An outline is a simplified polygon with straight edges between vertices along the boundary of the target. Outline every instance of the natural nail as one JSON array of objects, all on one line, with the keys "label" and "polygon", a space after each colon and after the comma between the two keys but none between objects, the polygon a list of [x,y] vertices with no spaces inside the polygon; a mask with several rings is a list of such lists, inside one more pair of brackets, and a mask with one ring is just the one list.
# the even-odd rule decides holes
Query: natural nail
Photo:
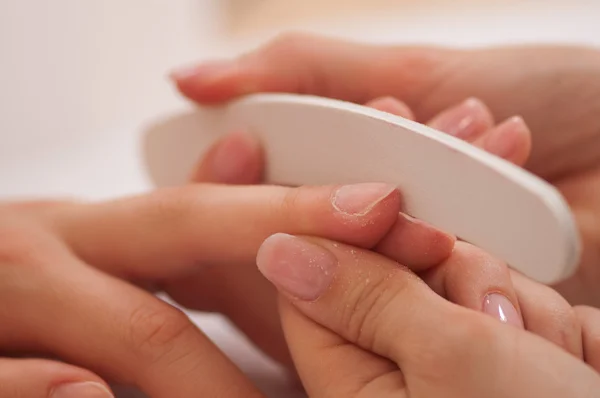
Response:
[{"label": "natural nail", "polygon": [[337,210],[348,215],[359,216],[366,215],[378,204],[395,192],[396,188],[387,184],[381,183],[363,183],[343,186],[336,191],[333,197],[332,202],[333,207]]},{"label": "natural nail", "polygon": [[462,139],[472,139],[482,131],[482,126],[488,123],[489,117],[489,113],[483,103],[477,99],[473,98],[469,98],[459,105],[441,114],[430,123],[431,127],[446,133]]},{"label": "natural nail", "polygon": [[505,296],[499,293],[491,293],[484,298],[483,311],[504,323],[513,325],[522,328],[524,327],[523,320],[520,314],[510,300]]},{"label": "natural nail", "polygon": [[253,176],[255,169],[260,168],[260,164],[256,164],[261,160],[259,156],[260,147],[259,143],[250,135],[242,133],[236,133],[227,137],[217,144],[211,160],[211,169],[214,181],[224,183],[244,183],[248,174]]},{"label": "natural nail", "polygon": [[529,131],[527,125],[521,117],[516,116],[509,119],[499,125],[490,132],[488,137],[483,139],[485,140],[484,146],[487,151],[501,158],[508,158],[516,151],[518,142],[518,137],[523,134],[528,134]]},{"label": "natural nail", "polygon": [[217,79],[221,76],[229,73],[236,67],[236,62],[232,60],[220,60],[216,61],[211,61],[199,64],[177,68],[170,73],[170,77],[175,80],[204,79]]},{"label": "natural nail", "polygon": [[80,382],[76,383],[70,383],[57,386],[51,393],[50,398],[114,398],[114,396],[107,387],[99,383],[93,382]]},{"label": "natural nail", "polygon": [[265,277],[280,289],[292,296],[302,300],[311,301],[318,299],[329,286],[334,276],[335,269],[337,265],[337,259],[332,253],[320,246],[300,238],[285,234],[275,234],[265,240],[258,252],[257,263],[259,269]]}]

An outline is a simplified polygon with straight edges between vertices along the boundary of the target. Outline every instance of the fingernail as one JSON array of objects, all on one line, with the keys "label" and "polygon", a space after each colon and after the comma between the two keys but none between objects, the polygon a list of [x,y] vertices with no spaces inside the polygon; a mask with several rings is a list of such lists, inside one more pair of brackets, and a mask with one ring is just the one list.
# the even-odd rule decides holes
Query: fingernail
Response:
[{"label": "fingernail", "polygon": [[484,146],[487,151],[501,158],[509,158],[517,149],[518,136],[524,134],[528,134],[529,132],[527,125],[521,117],[516,116],[507,120],[499,125],[490,132],[488,137],[484,139]]},{"label": "fingernail", "polygon": [[301,300],[312,301],[318,299],[329,286],[334,276],[337,260],[333,254],[322,247],[300,238],[285,234],[275,234],[265,240],[260,249],[257,256],[257,265],[262,274],[276,286],[288,294]]},{"label": "fingernail", "polygon": [[382,183],[363,183],[343,186],[336,191],[332,199],[332,204],[335,209],[345,214],[356,216],[362,216],[368,214],[375,206],[398,190],[390,185]]},{"label": "fingernail", "polygon": [[213,61],[177,68],[170,73],[170,77],[175,80],[204,79],[210,80],[217,79],[224,75],[231,73],[237,64],[235,60],[216,60],[218,61]]},{"label": "fingernail", "polygon": [[254,177],[256,173],[255,171],[260,168],[259,159],[260,144],[255,138],[248,134],[242,133],[236,133],[227,137],[217,145],[211,161],[211,170],[213,174],[213,178],[216,182],[227,183],[237,183],[254,182],[248,180],[247,176]]},{"label": "fingernail", "polygon": [[523,320],[520,314],[510,300],[504,295],[497,293],[492,293],[485,296],[483,307],[483,312],[488,314],[499,320],[503,323],[510,324],[522,328],[524,327]]},{"label": "fingernail", "polygon": [[473,98],[469,98],[459,105],[443,113],[431,122],[431,127],[464,140],[473,138],[482,131],[481,126],[485,124],[486,120],[489,116],[486,106],[480,100]]},{"label": "fingernail", "polygon": [[102,384],[94,382],[81,382],[75,383],[64,384],[57,387],[51,392],[50,398],[114,398],[114,395]]}]

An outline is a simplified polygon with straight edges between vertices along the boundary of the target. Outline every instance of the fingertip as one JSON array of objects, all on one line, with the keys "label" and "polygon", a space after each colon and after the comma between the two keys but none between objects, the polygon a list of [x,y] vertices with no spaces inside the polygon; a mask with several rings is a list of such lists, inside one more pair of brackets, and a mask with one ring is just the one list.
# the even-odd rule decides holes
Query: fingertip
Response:
[{"label": "fingertip", "polygon": [[259,141],[253,135],[243,132],[237,132],[231,134],[216,142],[207,152],[193,172],[190,180],[193,182],[207,182],[231,184],[252,184],[259,183],[262,179],[264,160],[262,147]]},{"label": "fingertip", "polygon": [[381,97],[371,101],[366,104],[366,106],[385,112],[401,117],[411,120],[415,119],[414,115],[411,109],[403,102],[393,97],[387,96],[389,97]]},{"label": "fingertip", "polygon": [[378,183],[362,183],[342,186],[336,189],[331,195],[331,208],[333,212],[334,227],[330,235],[333,239],[364,247],[371,247],[381,240],[396,221],[398,213],[402,206],[402,195],[397,188],[388,184]]},{"label": "fingertip", "polygon": [[387,235],[377,244],[376,250],[387,257],[391,258],[415,272],[421,272],[426,270],[441,263],[451,255],[456,241],[456,237],[440,230],[422,221],[409,216],[403,213],[400,213],[395,224],[391,228]]},{"label": "fingertip", "polygon": [[486,133],[481,139],[479,145],[485,150],[495,155],[511,162],[519,166],[525,165],[530,155],[532,143],[531,131],[521,116],[515,116],[506,120]]},{"label": "fingertip", "polygon": [[242,95],[261,90],[256,83],[258,79],[254,79],[252,69],[245,66],[237,60],[216,60],[192,66],[187,66],[176,69],[169,74],[170,79],[174,81],[179,91],[186,97],[195,102],[208,105],[221,103]]}]

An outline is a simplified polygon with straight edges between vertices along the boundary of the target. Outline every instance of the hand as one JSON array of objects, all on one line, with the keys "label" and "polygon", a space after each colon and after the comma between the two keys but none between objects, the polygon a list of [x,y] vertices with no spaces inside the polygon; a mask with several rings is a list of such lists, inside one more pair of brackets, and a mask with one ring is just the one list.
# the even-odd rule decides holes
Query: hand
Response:
[{"label": "hand", "polygon": [[[298,371],[310,398],[331,397],[406,397],[517,398],[521,397],[574,398],[596,397],[600,388],[600,369],[600,311],[588,309],[589,313],[579,313],[584,321],[584,335],[592,337],[584,343],[586,364],[547,341],[519,328],[501,324],[489,317],[446,301],[427,286],[414,273],[385,257],[369,251],[320,239],[277,234],[266,239],[259,252],[256,262],[263,274],[275,284],[283,296],[280,306],[285,333]],[[455,251],[445,263],[446,272],[469,263],[475,267],[493,260],[467,244],[457,244]],[[549,288],[528,281],[527,289],[518,291],[520,302],[535,300],[536,290]],[[469,273],[463,272],[462,277],[469,277]],[[450,287],[446,282],[441,289]]]},{"label": "hand", "polygon": [[[319,37],[295,34],[281,37],[268,45],[234,60],[210,63],[177,71],[173,75],[182,93],[199,103],[210,104],[228,100],[243,94],[267,91],[305,93],[364,103],[379,97],[392,96],[403,100],[414,111],[417,121],[424,122],[437,113],[473,95],[489,105],[495,120],[503,120],[515,114],[522,115],[532,129],[534,146],[527,168],[556,185],[569,202],[577,219],[584,243],[582,262],[577,275],[555,287],[572,302],[600,306],[600,199],[600,125],[600,51],[583,47],[551,46],[504,47],[473,50],[459,50],[423,47],[394,47],[357,44]],[[501,150],[510,151],[510,145]]]},{"label": "hand", "polygon": [[[201,268],[244,265],[253,262],[261,240],[279,231],[322,236],[363,247],[371,247],[396,225],[409,225],[395,236],[410,239],[411,233],[429,233],[422,227],[399,223],[400,195],[394,188],[381,184],[340,187],[287,188],[262,186],[246,187],[228,187],[207,184],[164,190],[137,197],[92,204],[59,202],[2,204],[0,209],[0,353],[0,397],[111,397],[106,381],[135,386],[153,398],[204,396],[230,398],[263,396],[182,312],[155,297],[141,287],[169,286],[171,280],[183,280]],[[437,261],[440,253],[417,253],[417,261]],[[56,358],[69,364],[42,359],[16,359],[23,356],[35,358]],[[442,249],[449,254],[454,241],[448,240]]]},{"label": "hand", "polygon": [[[180,280],[172,280],[167,287],[167,292],[186,305],[224,313],[264,351],[281,363],[292,366],[287,347],[281,331],[279,316],[276,305],[276,292],[257,271],[252,261],[244,267],[226,266],[201,269],[193,276],[187,275]],[[475,98],[443,111],[428,122],[431,126],[459,136],[472,143],[518,164],[524,164],[531,148],[529,130],[521,118],[512,118],[496,126],[487,107]],[[192,174],[192,182],[214,182],[236,184],[255,184],[260,182],[263,168],[261,146],[249,134],[235,133],[214,144]],[[410,237],[415,227],[407,228],[404,221],[397,229],[404,228],[403,236],[399,236],[392,242],[410,239],[411,243],[398,246],[416,252],[427,252],[433,255],[427,259],[420,260],[405,253],[401,253],[389,243],[374,248],[383,250],[399,261],[423,269],[436,264],[449,255],[454,239],[420,223],[422,229],[417,240]],[[371,107],[411,119],[414,117],[410,109],[404,104],[392,98],[381,98],[367,103]],[[515,150],[503,152],[508,142]],[[213,307],[205,307],[207,302],[212,303]],[[474,297],[474,301],[484,297]]]}]

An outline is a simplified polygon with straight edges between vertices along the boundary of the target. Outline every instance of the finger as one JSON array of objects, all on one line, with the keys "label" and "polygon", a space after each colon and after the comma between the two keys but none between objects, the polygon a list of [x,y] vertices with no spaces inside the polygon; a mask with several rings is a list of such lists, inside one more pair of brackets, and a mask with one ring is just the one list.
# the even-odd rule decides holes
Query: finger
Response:
[{"label": "finger", "polygon": [[[440,319],[444,319],[448,314],[450,304],[432,291],[415,275],[391,260],[374,253],[323,240],[307,239],[277,233],[265,240],[257,256],[257,265],[262,273],[307,316],[349,341],[377,354],[400,362],[420,356],[419,352],[434,339],[427,334],[439,327]],[[396,348],[395,341],[403,343]],[[397,348],[402,352],[394,352]]]},{"label": "finger", "polygon": [[429,287],[441,296],[458,305],[488,314],[500,321],[523,329],[523,318],[520,312],[519,301],[511,279],[510,271],[505,263],[494,258],[482,250],[470,244],[458,241],[455,245],[453,253],[446,261],[420,274]]},{"label": "finger", "polygon": [[328,236],[335,239],[366,247],[373,245],[385,234],[398,218],[401,201],[399,190],[385,184],[369,183],[341,187],[337,186],[288,188],[272,186],[255,186],[243,187],[212,185],[189,186],[158,191],[148,195],[106,203],[75,206],[57,215],[54,222],[60,233],[77,254],[88,262],[113,274],[129,278],[172,278],[197,269],[199,263],[215,266],[231,264],[247,264],[254,261],[255,254],[263,239],[278,231]]},{"label": "finger", "polygon": [[493,117],[489,109],[480,100],[473,98],[469,98],[463,102],[442,112],[429,121],[428,125],[433,128],[469,142],[473,142],[493,126],[494,122]]},{"label": "finger", "polygon": [[511,162],[519,166],[523,166],[529,157],[531,152],[532,140],[531,132],[521,117],[513,117],[486,132],[483,136],[479,137],[473,144],[495,155]]},{"label": "finger", "polygon": [[189,98],[200,103],[212,103],[224,101],[246,94],[261,92],[288,92],[309,94],[341,99],[357,103],[364,103],[372,99],[393,93],[411,104],[418,103],[417,98],[437,84],[456,63],[462,52],[458,51],[419,47],[400,47],[374,46],[303,34],[288,34],[273,41],[266,46],[234,60],[216,61],[177,70],[171,74],[181,92]]},{"label": "finger", "polygon": [[[92,370],[122,384],[134,386],[154,398],[211,396],[228,398],[263,397],[231,361],[226,358],[214,344],[195,327],[186,315],[148,293],[79,262],[68,254],[46,253],[43,258],[30,259],[27,270],[22,265],[5,267],[9,277],[2,281],[0,300],[13,302],[10,326],[0,332],[0,346],[9,347],[22,351],[47,353]],[[27,288],[23,287],[22,279],[27,281]]]},{"label": "finger", "polygon": [[356,396],[375,397],[400,397],[398,390],[404,387],[403,377],[397,365],[391,361],[364,350],[342,338],[328,329],[316,323],[301,313],[286,300],[280,300],[281,322],[299,375],[307,395],[312,398],[331,397],[352,397]]},{"label": "finger", "polygon": [[213,144],[193,171],[190,180],[193,182],[207,182],[231,184],[255,184],[261,182],[264,165],[264,161],[262,147],[259,141],[251,135],[243,132],[231,134]]},{"label": "finger", "polygon": [[[497,396],[531,396],[531,389],[523,394],[522,385],[537,385],[536,396],[569,394],[575,386],[580,386],[577,392],[585,396],[600,383],[596,375],[580,366],[580,362],[537,336],[498,322],[474,311],[452,304],[431,291],[418,277],[386,258],[371,252],[320,239],[310,239],[278,234],[271,237],[264,242],[257,257],[257,263],[260,270],[301,313],[350,342],[366,350],[394,361],[402,371],[407,391],[416,396],[442,396],[449,393],[456,396],[488,396],[491,390]],[[561,376],[552,380],[552,385],[531,382],[532,376],[546,381],[548,372]],[[315,361],[322,360],[320,355]]]},{"label": "finger", "polygon": [[583,353],[585,362],[598,372],[600,372],[600,311],[596,308],[585,306],[575,306],[574,310],[581,326],[582,332],[583,347],[584,351]]},{"label": "finger", "polygon": [[414,115],[409,107],[404,103],[392,97],[381,97],[368,102],[367,102],[366,106],[385,112],[411,120],[414,120]]},{"label": "finger", "polygon": [[0,358],[0,397],[46,398],[113,398],[110,388],[103,380],[91,372],[74,366],[53,361],[33,359],[16,359]]},{"label": "finger", "polygon": [[571,305],[559,294],[552,288],[533,281],[518,272],[511,270],[512,280],[516,290],[526,329],[563,348],[578,358],[583,358],[581,325]]}]

